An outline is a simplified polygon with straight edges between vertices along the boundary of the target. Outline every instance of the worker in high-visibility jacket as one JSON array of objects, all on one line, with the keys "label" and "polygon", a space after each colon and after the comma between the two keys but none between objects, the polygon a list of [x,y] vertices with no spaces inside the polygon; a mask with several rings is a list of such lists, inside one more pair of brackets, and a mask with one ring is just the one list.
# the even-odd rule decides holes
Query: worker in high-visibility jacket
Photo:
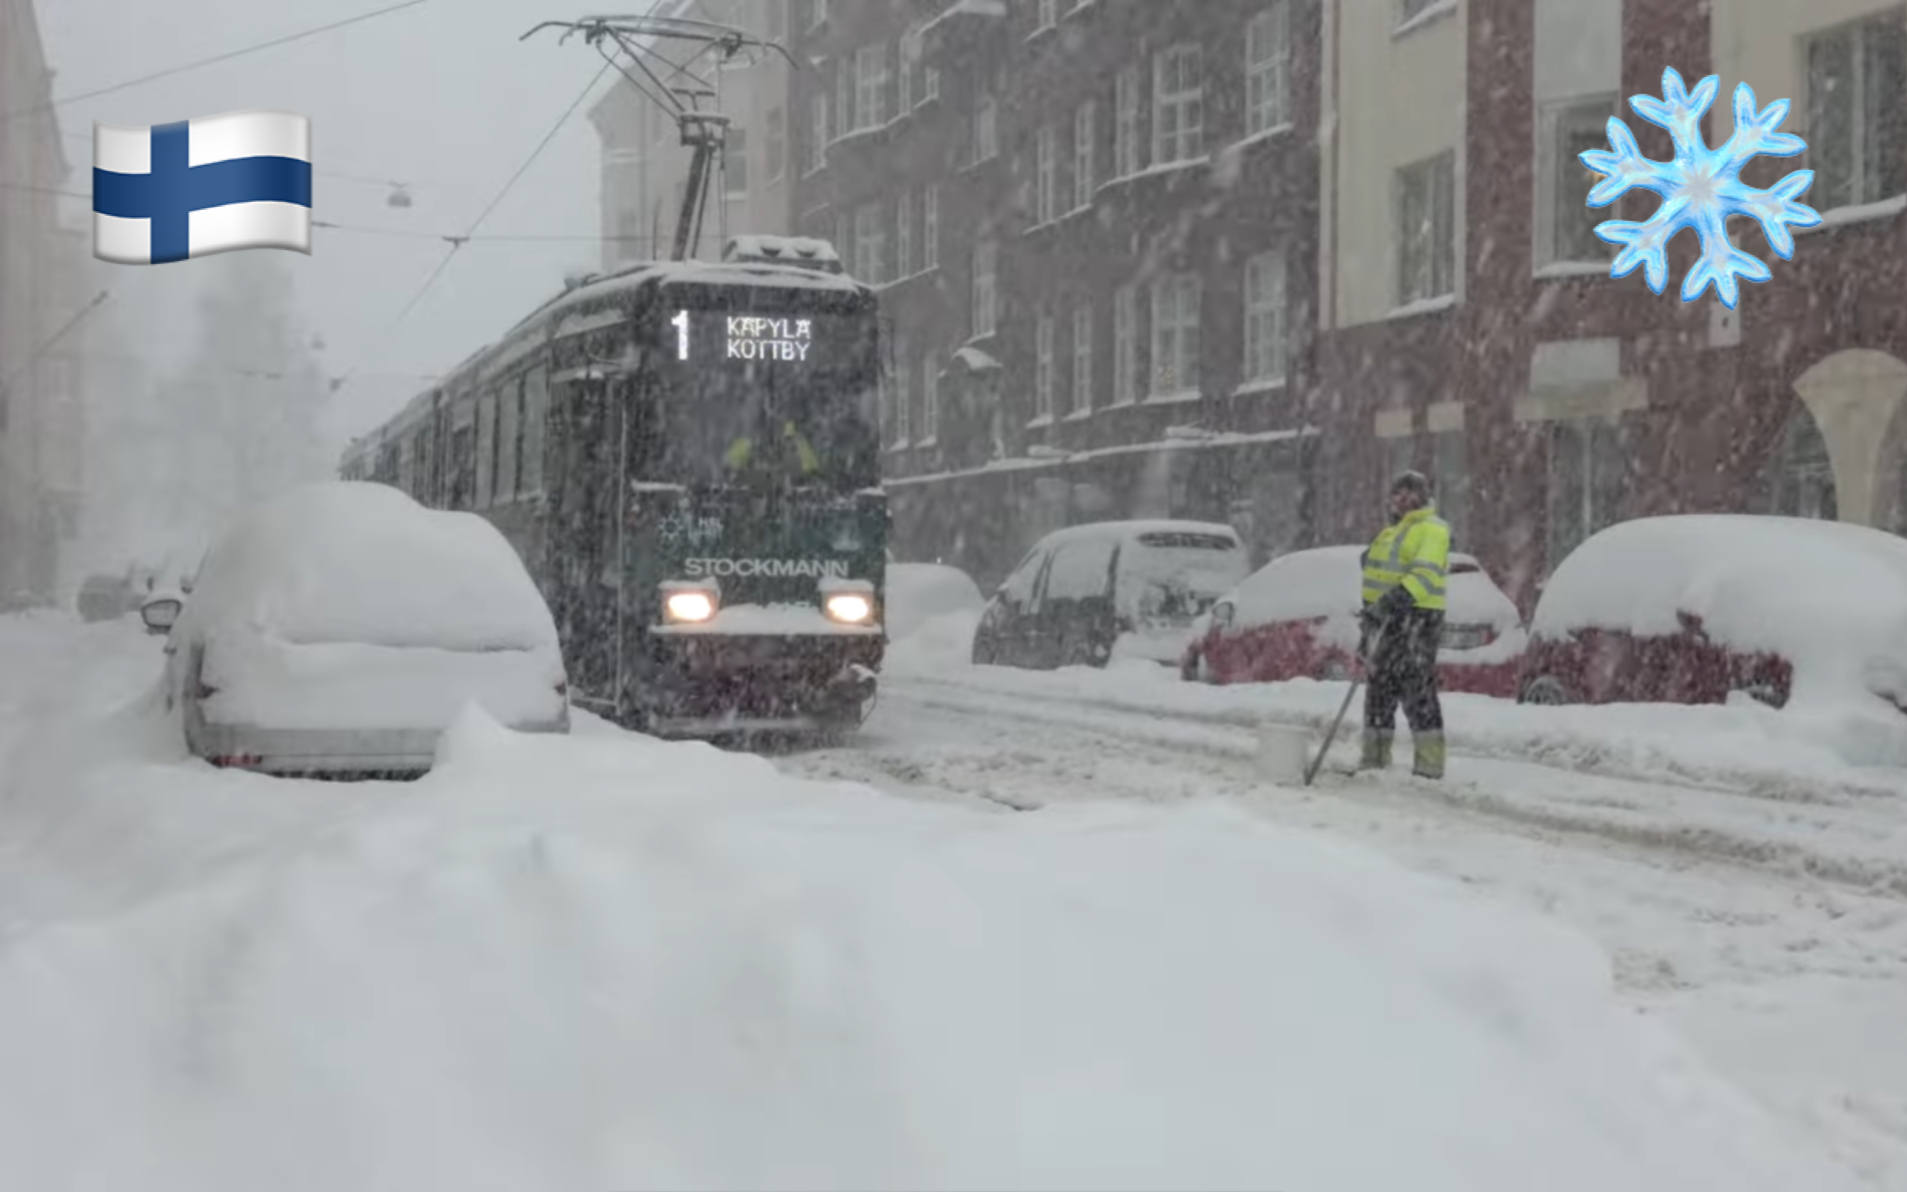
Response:
[{"label": "worker in high-visibility jacket", "polygon": [[[794,422],[790,420],[784,423],[781,436],[781,445],[790,451],[803,476],[811,476],[820,471],[821,464],[820,457],[806,437],[802,435]],[[757,463],[754,439],[745,435],[735,439],[724,454],[724,463],[729,470],[735,472],[744,471]]]},{"label": "worker in high-visibility jacket", "polygon": [[1428,478],[1409,470],[1396,477],[1390,491],[1391,523],[1379,534],[1363,558],[1362,621],[1365,636],[1359,652],[1365,657],[1368,683],[1360,769],[1383,769],[1390,765],[1397,710],[1401,706],[1412,733],[1414,774],[1428,778],[1443,778],[1447,753],[1438,689],[1437,656],[1445,614],[1450,528],[1436,513]]}]

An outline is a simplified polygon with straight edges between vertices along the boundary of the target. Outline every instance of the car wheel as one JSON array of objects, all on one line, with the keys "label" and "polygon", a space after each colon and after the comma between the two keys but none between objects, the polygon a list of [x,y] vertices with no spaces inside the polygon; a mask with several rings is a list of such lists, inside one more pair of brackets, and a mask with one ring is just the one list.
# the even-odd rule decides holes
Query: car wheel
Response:
[{"label": "car wheel", "polygon": [[990,635],[983,633],[976,633],[972,646],[971,660],[974,665],[994,665],[997,661],[997,648]]},{"label": "car wheel", "polygon": [[1558,679],[1549,675],[1539,675],[1524,684],[1517,702],[1542,706],[1561,706],[1571,702],[1566,689]]},{"label": "car wheel", "polygon": [[1331,682],[1346,681],[1350,678],[1350,671],[1341,660],[1333,658],[1325,662],[1319,669],[1317,676],[1319,680]]},{"label": "car wheel", "polygon": [[1786,700],[1785,696],[1775,684],[1762,682],[1744,685],[1735,689],[1755,700],[1772,708],[1779,709],[1785,706]]}]

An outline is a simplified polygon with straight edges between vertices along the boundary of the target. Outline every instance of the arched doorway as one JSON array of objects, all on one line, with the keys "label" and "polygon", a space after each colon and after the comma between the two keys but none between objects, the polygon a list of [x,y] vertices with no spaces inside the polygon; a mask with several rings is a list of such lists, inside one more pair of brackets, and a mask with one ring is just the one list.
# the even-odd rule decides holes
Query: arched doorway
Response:
[{"label": "arched doorway", "polygon": [[[1907,364],[1888,352],[1853,347],[1835,352],[1814,363],[1793,382],[1794,391],[1810,415],[1831,466],[1835,515],[1839,520],[1871,526],[1886,526],[1891,520],[1898,460],[1889,457],[1889,428],[1907,402]],[[1811,445],[1805,431],[1795,431],[1797,459],[1804,459]]]},{"label": "arched doorway", "polygon": [[1805,405],[1796,402],[1769,461],[1770,512],[1779,515],[1834,520],[1838,519],[1835,478],[1826,443],[1814,418]]}]

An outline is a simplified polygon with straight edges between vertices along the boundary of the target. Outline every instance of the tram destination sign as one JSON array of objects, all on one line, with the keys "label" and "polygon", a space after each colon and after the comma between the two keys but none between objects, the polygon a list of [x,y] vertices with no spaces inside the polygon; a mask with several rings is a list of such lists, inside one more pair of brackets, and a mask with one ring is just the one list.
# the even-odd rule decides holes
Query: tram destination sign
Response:
[{"label": "tram destination sign", "polygon": [[[731,360],[805,362],[814,341],[813,320],[805,318],[724,315],[719,328],[724,345],[723,358]],[[684,361],[691,360],[691,313],[683,309],[669,321],[676,332],[677,358]]]}]

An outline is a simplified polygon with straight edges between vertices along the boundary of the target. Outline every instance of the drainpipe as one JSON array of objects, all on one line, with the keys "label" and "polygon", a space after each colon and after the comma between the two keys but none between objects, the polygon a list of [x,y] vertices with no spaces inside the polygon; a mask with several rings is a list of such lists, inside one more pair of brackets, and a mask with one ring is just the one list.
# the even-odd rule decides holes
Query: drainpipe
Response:
[{"label": "drainpipe", "polygon": [[[1335,330],[1335,275],[1338,253],[1338,227],[1335,204],[1339,165],[1340,124],[1339,81],[1339,0],[1322,0],[1319,62],[1321,113],[1318,135],[1323,144],[1320,165],[1320,220],[1316,331],[1321,342],[1328,342],[1325,332]],[[1312,494],[1310,535],[1323,540],[1336,540],[1319,524],[1336,512],[1317,490],[1341,497],[1341,485],[1319,474],[1328,466],[1329,452],[1322,442],[1304,472],[1311,477]],[[1309,425],[1323,425],[1319,410],[1306,419]],[[1320,394],[1313,388],[1310,399],[1315,402]]]}]

